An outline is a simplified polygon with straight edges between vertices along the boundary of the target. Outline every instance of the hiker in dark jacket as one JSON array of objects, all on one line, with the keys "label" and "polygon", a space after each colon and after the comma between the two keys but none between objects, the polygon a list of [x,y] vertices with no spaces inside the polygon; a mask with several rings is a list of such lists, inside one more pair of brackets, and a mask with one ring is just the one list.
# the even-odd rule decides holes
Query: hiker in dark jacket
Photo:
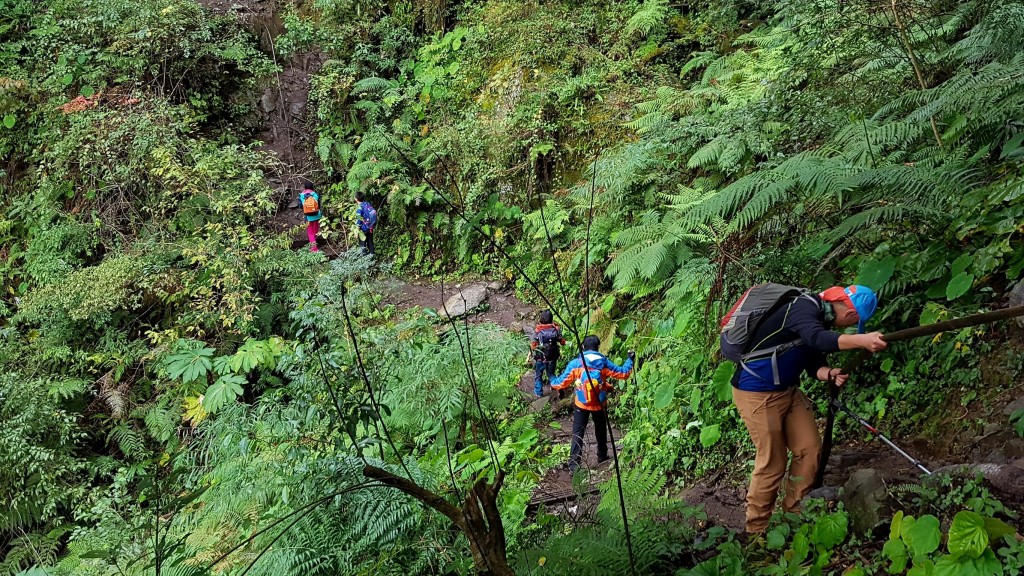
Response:
[{"label": "hiker in dark jacket", "polygon": [[556,365],[560,355],[560,347],[566,343],[559,326],[553,322],[553,316],[550,310],[543,310],[539,316],[539,321],[530,337],[535,371],[535,383],[534,394],[539,397],[543,395],[543,382],[545,375],[550,383],[556,373]]},{"label": "hiker in dark jacket", "polygon": [[627,360],[622,366],[618,366],[598,351],[600,340],[596,335],[588,335],[582,342],[583,353],[570,361],[561,375],[550,383],[552,390],[561,390],[573,386],[575,394],[575,408],[569,466],[570,473],[574,473],[579,467],[582,457],[583,438],[589,418],[593,416],[597,446],[597,458],[599,463],[608,460],[607,443],[607,418],[606,409],[608,394],[613,389],[608,379],[626,380],[632,373],[636,353],[629,351]]},{"label": "hiker in dark jacket", "polygon": [[[773,510],[780,485],[785,481],[784,511],[798,512],[802,498],[809,492],[817,472],[821,447],[821,438],[815,423],[812,405],[798,388],[802,372],[821,381],[834,381],[837,386],[844,385],[849,376],[840,369],[829,366],[825,354],[841,350],[862,349],[875,353],[887,347],[879,332],[863,334],[864,326],[877,307],[877,296],[867,287],[855,285],[847,288],[833,287],[819,294],[800,294],[766,316],[752,334],[750,351],[763,350],[788,342],[799,341],[796,345],[780,352],[777,358],[766,357],[748,361],[737,367],[732,380],[734,402],[748,430],[757,452],[747,497],[746,528],[747,533],[759,533],[765,530]],[[831,329],[854,326],[858,326],[858,334],[841,334]],[[793,452],[787,476],[788,452]]]},{"label": "hiker in dark jacket", "polygon": [[362,237],[359,244],[365,254],[373,255],[375,252],[373,237],[374,230],[377,222],[377,211],[365,198],[363,192],[356,192],[355,197],[358,204],[356,213],[358,226]]}]

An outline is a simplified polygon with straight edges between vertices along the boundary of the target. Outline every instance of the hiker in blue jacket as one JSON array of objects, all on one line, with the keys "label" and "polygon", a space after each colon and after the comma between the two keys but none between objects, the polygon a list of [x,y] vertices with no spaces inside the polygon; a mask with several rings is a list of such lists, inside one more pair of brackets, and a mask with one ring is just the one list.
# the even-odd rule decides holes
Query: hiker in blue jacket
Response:
[{"label": "hiker in blue jacket", "polygon": [[[843,371],[828,364],[826,354],[840,350],[861,349],[874,353],[887,347],[879,332],[864,333],[865,324],[877,309],[877,296],[866,286],[854,285],[847,287],[832,287],[819,294],[806,293],[791,297],[773,310],[753,330],[747,352],[772,351],[777,352],[739,363],[732,380],[734,403],[747,428],[756,449],[755,463],[747,495],[746,528],[747,533],[760,533],[765,530],[775,505],[780,486],[785,485],[784,511],[799,512],[801,499],[810,491],[818,468],[821,442],[811,403],[799,389],[801,375],[805,373],[818,380],[844,385],[849,377]],[[833,330],[857,325],[858,334],[844,334]]]},{"label": "hiker in blue jacket", "polygon": [[374,255],[375,251],[373,239],[373,235],[377,220],[377,211],[369,202],[365,200],[365,196],[361,191],[355,193],[355,198],[358,204],[356,213],[358,226],[362,236],[359,243],[362,249],[364,254]]},{"label": "hiker in blue jacket", "polygon": [[614,389],[609,380],[624,381],[632,375],[636,354],[632,351],[627,352],[627,359],[623,365],[619,366],[599,352],[600,340],[596,335],[587,335],[582,342],[583,353],[569,361],[562,374],[551,382],[551,389],[560,391],[573,388],[575,408],[573,423],[573,433],[570,450],[569,471],[574,474],[581,464],[583,440],[589,418],[594,420],[598,463],[608,460],[606,407],[609,393]]}]

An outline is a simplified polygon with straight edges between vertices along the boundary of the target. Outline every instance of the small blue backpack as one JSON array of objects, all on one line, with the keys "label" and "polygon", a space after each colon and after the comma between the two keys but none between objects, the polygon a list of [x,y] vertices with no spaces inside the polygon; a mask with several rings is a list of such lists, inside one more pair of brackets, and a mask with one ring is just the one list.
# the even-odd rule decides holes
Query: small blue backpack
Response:
[{"label": "small blue backpack", "polygon": [[363,225],[364,231],[372,232],[377,222],[378,215],[377,214],[377,210],[367,202],[363,201]]}]

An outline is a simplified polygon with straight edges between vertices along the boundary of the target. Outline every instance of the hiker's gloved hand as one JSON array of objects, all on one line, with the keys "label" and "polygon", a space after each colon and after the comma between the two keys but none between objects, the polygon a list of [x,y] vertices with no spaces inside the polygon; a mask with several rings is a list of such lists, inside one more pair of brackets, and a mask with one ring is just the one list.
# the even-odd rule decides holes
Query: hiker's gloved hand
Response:
[{"label": "hiker's gloved hand", "polygon": [[635,362],[636,358],[636,352],[632,350],[627,351],[627,355],[630,360]]}]

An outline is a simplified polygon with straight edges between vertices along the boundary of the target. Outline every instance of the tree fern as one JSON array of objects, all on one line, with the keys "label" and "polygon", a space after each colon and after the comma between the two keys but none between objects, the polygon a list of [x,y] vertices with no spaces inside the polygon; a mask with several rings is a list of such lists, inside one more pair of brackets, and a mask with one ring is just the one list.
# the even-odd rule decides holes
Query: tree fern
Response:
[{"label": "tree fern", "polygon": [[664,26],[664,22],[668,14],[669,7],[668,0],[644,0],[640,7],[629,19],[626,24],[624,31],[626,35],[631,35],[639,32],[645,37],[655,30]]},{"label": "tree fern", "polygon": [[397,83],[391,80],[377,77],[368,77],[356,81],[353,85],[351,93],[354,95],[371,92],[378,92],[392,89],[397,87]]}]

